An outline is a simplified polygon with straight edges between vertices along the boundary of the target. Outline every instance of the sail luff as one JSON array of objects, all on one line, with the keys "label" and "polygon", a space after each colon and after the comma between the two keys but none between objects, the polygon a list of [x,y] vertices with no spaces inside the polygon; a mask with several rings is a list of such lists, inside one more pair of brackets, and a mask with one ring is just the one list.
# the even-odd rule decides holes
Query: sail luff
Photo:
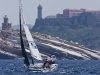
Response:
[{"label": "sail luff", "polygon": [[21,0],[19,2],[19,18],[20,30],[20,40],[21,44],[22,54],[24,58],[24,64],[29,67],[30,65],[26,52],[24,46],[22,35],[22,31],[21,22],[21,10],[20,3],[21,5]]}]

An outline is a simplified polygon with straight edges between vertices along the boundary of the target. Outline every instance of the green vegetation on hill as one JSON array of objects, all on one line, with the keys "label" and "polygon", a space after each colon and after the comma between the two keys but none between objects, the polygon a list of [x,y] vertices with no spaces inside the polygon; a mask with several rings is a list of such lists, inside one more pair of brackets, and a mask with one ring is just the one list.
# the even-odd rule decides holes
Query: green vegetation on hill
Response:
[{"label": "green vegetation on hill", "polygon": [[71,19],[66,19],[62,18],[61,20],[61,18],[57,19],[40,19],[42,20],[37,19],[33,28],[32,27],[32,31],[39,32],[45,34],[52,35],[50,36],[58,37],[69,41],[73,40],[71,41],[78,42],[80,44],[92,49],[96,49],[99,50],[100,48],[100,16],[92,14],[93,13],[83,13],[79,16],[70,18]]}]

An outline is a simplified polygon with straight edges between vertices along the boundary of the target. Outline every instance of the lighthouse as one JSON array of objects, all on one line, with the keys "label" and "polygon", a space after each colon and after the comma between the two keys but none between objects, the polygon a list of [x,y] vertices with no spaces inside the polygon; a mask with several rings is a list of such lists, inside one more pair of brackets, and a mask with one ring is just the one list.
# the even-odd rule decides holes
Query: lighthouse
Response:
[{"label": "lighthouse", "polygon": [[38,12],[37,19],[42,19],[42,7],[39,3],[39,6],[36,8],[38,8]]},{"label": "lighthouse", "polygon": [[2,23],[2,30],[9,30],[7,31],[11,30],[11,23],[8,23],[8,20],[7,13],[4,17],[4,23]]}]

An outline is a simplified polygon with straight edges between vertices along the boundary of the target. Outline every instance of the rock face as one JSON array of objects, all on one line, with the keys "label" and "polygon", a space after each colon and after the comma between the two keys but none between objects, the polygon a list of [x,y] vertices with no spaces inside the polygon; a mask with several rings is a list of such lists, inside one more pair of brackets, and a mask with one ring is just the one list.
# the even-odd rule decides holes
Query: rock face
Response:
[{"label": "rock face", "polygon": [[[78,60],[99,60],[100,58],[100,51],[92,50],[87,48],[72,41],[68,42],[70,41],[63,40],[57,37],[52,37],[49,35],[41,34],[37,32],[32,32],[32,35],[40,52],[43,57],[47,55],[56,55],[57,58],[60,59]],[[22,58],[20,43],[19,32],[18,30],[13,30],[12,32],[2,31],[0,33],[0,59],[9,59]],[[24,43],[28,56],[29,58],[30,56],[29,49],[27,40],[24,31],[23,33]]]},{"label": "rock face", "polygon": [[68,41],[72,40],[78,42],[88,48],[93,49],[100,50],[100,37],[99,33],[100,35],[99,29],[100,31],[100,17],[98,16],[94,16],[94,14],[89,13],[85,14],[85,13],[81,15],[76,17],[73,17],[69,19],[64,18],[62,19],[63,18],[48,19],[47,18],[43,19],[39,20],[41,19],[36,19],[35,23],[32,29],[33,32],[38,32],[44,34],[50,35],[54,37],[58,37],[62,39],[64,39]]}]

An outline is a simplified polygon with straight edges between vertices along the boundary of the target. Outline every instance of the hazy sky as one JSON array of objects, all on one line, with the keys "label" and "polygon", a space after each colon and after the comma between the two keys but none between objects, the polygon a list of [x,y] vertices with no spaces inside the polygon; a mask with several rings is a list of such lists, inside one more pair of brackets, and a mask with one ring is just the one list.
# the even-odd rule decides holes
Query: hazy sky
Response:
[{"label": "hazy sky", "polygon": [[[84,8],[92,10],[100,10],[100,0],[22,0],[22,2],[24,14],[25,19],[27,24],[30,24],[34,25],[35,21],[35,20],[37,17],[37,7],[39,4],[39,2],[42,6],[43,8],[42,12],[43,10],[43,18],[44,18],[49,15],[56,15],[58,13],[63,13],[63,9],[69,8],[71,9],[75,9],[73,8],[77,9]],[[19,23],[19,13],[18,4],[19,6],[18,0],[0,0],[0,27],[2,24],[4,15],[7,14],[9,19],[9,22],[13,24],[12,25],[20,24]]]}]

